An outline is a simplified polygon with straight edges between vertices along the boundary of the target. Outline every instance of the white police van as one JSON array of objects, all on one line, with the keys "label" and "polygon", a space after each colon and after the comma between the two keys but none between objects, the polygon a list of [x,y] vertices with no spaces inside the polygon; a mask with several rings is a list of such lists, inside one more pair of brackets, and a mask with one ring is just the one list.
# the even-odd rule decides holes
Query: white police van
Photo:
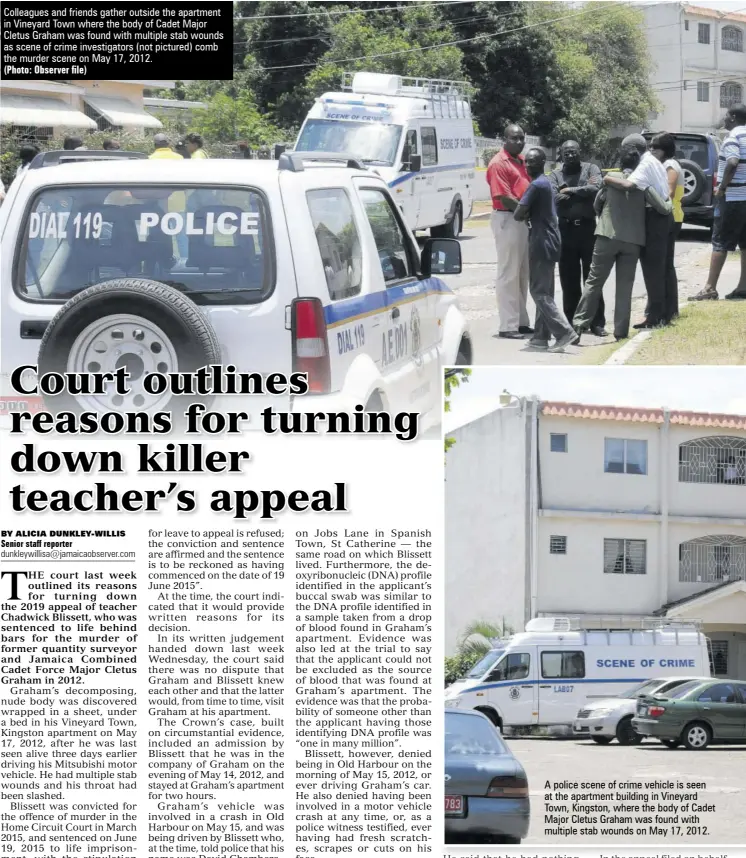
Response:
[{"label": "white police van", "polygon": [[455,238],[461,233],[465,219],[471,214],[474,197],[476,154],[468,84],[456,81],[405,77],[395,75],[361,72],[345,75],[344,91],[326,93],[316,100],[304,122],[295,145],[295,151],[351,152],[385,179],[412,230],[431,228],[431,235]]},{"label": "white police van", "polygon": [[284,154],[278,162],[221,160],[149,160],[139,153],[79,151],[42,153],[12,186],[0,211],[1,259],[0,363],[3,407],[34,407],[32,387],[11,392],[8,377],[15,367],[39,364],[40,371],[93,372],[128,367],[132,392],[124,398],[111,391],[80,403],[89,411],[166,411],[167,402],[141,387],[145,374],[183,372],[219,363],[257,374],[307,372],[311,395],[255,396],[248,402],[226,397],[212,407],[256,412],[270,404],[279,411],[419,411],[421,428],[440,423],[442,366],[472,361],[468,326],[453,294],[437,274],[461,271],[459,242],[430,238],[420,250],[383,180],[351,156],[323,153]]},{"label": "white police van", "polygon": [[530,619],[525,631],[503,641],[493,649],[463,678],[445,690],[445,707],[469,708],[483,712],[499,727],[571,726],[580,710],[590,699],[615,696],[650,678],[709,674],[708,640],[695,623],[681,624],[657,618],[648,621],[638,629],[580,629],[566,617]]}]

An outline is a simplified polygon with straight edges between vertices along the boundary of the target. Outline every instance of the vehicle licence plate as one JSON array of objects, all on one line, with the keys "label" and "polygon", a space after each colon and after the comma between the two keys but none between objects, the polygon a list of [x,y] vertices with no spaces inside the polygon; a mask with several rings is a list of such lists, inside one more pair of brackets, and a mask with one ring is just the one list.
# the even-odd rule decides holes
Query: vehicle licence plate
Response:
[{"label": "vehicle licence plate", "polygon": [[449,795],[445,795],[445,816],[464,816],[464,796]]}]

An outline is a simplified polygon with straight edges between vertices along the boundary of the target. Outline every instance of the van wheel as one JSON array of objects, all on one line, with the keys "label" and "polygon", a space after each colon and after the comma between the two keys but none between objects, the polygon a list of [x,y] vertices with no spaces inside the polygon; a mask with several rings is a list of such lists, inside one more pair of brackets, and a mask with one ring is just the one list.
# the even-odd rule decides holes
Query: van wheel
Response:
[{"label": "van wheel", "polygon": [[497,714],[494,709],[488,708],[481,708],[477,707],[476,711],[480,712],[489,718],[489,719],[497,729],[498,728],[502,733],[503,724],[501,720]]},{"label": "van wheel", "polygon": [[642,743],[643,737],[635,731],[632,722],[632,716],[628,716],[620,721],[616,729],[616,736],[617,740],[620,745],[636,745]]},{"label": "van wheel", "polygon": [[370,413],[377,413],[385,411],[382,398],[380,392],[375,391],[370,397],[365,407],[365,412]]},{"label": "van wheel", "polygon": [[454,211],[453,216],[444,224],[440,226],[431,228],[431,237],[457,239],[461,233],[463,228],[463,211],[461,202],[457,202]]},{"label": "van wheel", "polygon": [[[172,396],[168,391],[161,394],[149,394],[142,384],[148,373],[192,372],[202,367],[221,362],[219,342],[211,324],[192,301],[179,291],[161,283],[143,279],[123,278],[105,282],[83,290],[64,305],[48,325],[41,341],[38,360],[39,374],[54,372],[86,373],[112,371],[125,367],[130,374],[127,384],[131,391],[124,396],[111,389],[99,396],[77,397],[67,394],[45,398],[45,405],[50,411],[151,412],[167,410]],[[207,405],[212,397],[186,397],[180,397],[178,411],[184,411],[195,398]]]},{"label": "van wheel", "polygon": [[660,739],[661,743],[667,747],[671,749],[676,749],[682,743],[676,739]]},{"label": "van wheel", "polygon": [[700,722],[692,722],[683,729],[681,736],[681,740],[684,746],[689,750],[703,750],[708,747],[712,739],[712,732],[710,728],[707,724]]},{"label": "van wheel", "polygon": [[456,366],[470,366],[472,363],[472,353],[470,341],[467,338],[463,338],[460,343],[455,363]]},{"label": "van wheel", "polygon": [[612,737],[604,736],[591,736],[592,740],[597,744],[602,745],[608,745],[613,741]]}]

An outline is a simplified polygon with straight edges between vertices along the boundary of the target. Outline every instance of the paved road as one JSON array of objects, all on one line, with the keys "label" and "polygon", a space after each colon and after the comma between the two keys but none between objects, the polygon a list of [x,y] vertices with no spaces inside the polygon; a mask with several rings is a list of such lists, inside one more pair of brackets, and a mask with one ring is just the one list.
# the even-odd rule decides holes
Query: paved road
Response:
[{"label": "paved road", "polygon": [[[499,329],[495,296],[496,252],[488,220],[470,221],[461,239],[464,267],[461,275],[444,278],[458,296],[469,322],[475,348],[475,364],[565,364],[579,361],[584,350],[608,344],[608,338],[600,339],[589,335],[584,336],[580,347],[569,348],[565,354],[538,353],[527,348],[524,341],[501,340],[495,336]],[[686,227],[677,246],[677,270],[679,275],[680,295],[684,298],[702,288],[707,270],[701,266],[703,257],[707,258],[709,235],[707,230],[695,227]],[[641,320],[644,312],[645,290],[639,264],[633,294],[633,322]],[[613,272],[604,289],[604,295],[607,305],[608,328],[611,329],[615,288]],[[561,289],[557,278],[557,299],[561,306]],[[534,307],[529,298],[529,316],[534,319]]]}]

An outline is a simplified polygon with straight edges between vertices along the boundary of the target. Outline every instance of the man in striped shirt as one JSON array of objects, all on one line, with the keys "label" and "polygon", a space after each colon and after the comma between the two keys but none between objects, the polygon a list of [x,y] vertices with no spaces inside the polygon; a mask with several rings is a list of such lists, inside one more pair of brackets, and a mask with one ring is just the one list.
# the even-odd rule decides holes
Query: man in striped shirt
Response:
[{"label": "man in striped shirt", "polygon": [[746,300],[746,105],[740,104],[729,107],[723,125],[729,132],[719,154],[718,187],[715,197],[716,216],[713,229],[711,262],[707,284],[700,292],[689,300],[718,300],[717,283],[728,253],[741,248],[741,275],[735,290],[724,297],[734,300]]}]

